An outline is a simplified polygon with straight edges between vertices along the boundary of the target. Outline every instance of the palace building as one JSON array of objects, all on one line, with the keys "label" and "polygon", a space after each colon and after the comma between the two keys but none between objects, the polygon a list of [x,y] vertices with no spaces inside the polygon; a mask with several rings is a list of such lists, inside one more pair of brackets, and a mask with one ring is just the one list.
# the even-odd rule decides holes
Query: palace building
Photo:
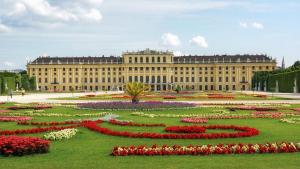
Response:
[{"label": "palace building", "polygon": [[119,90],[123,90],[124,85],[129,82],[142,82],[150,85],[153,91],[161,91],[172,90],[178,85],[184,90],[209,91],[216,90],[221,91],[244,90],[251,90],[251,80],[255,71],[271,71],[275,69],[277,61],[265,55],[223,55],[201,56],[174,56],[172,52],[166,51],[157,51],[146,49],[146,50],[134,52],[124,52],[121,57],[109,56],[111,57],[51,57],[47,56],[39,57],[33,61],[27,64],[27,68],[29,76],[36,77],[37,87],[42,91],[96,91]]}]

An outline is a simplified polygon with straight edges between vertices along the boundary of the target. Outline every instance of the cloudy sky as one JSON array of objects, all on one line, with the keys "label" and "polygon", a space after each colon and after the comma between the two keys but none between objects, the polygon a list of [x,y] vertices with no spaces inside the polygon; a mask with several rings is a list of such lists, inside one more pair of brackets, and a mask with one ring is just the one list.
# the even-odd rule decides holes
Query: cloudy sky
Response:
[{"label": "cloudy sky", "polygon": [[266,54],[276,58],[280,63],[284,55],[287,65],[291,65],[295,60],[300,59],[300,0],[171,0],[0,0],[0,69],[25,68],[26,61],[45,54],[52,56],[88,56],[121,55],[122,51],[131,50],[141,50],[147,48],[163,50],[172,50],[176,55],[189,54],[209,55],[214,54]]}]

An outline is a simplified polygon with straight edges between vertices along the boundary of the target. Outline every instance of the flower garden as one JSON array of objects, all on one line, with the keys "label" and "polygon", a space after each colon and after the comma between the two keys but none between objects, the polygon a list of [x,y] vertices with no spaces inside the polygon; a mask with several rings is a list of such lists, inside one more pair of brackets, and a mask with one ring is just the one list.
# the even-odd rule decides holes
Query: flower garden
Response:
[{"label": "flower garden", "polygon": [[[139,97],[144,100],[153,101],[194,101],[209,100],[207,101],[214,100],[279,100],[283,98],[268,96],[263,94],[259,94],[241,93],[243,92],[237,93],[226,92],[210,93],[203,92],[183,91],[179,92],[181,93],[167,92],[154,92],[143,94],[143,95]],[[66,98],[56,98],[59,100],[105,100],[124,101],[129,100],[132,98],[128,95],[124,94],[104,94],[99,95],[95,94],[87,94],[85,95],[80,97]]]},{"label": "flower garden", "polygon": [[72,104],[26,104],[6,103],[0,104],[0,164],[1,168],[91,168],[207,168],[298,168],[300,163],[300,105],[294,104],[238,104],[195,104],[172,101],[167,102],[157,101],[148,101],[137,103],[111,101],[107,102]]}]

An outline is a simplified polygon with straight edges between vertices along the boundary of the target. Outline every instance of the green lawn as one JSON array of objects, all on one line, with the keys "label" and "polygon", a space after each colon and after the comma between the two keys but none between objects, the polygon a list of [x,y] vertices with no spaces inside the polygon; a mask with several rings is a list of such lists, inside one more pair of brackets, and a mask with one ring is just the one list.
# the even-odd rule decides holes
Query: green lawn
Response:
[{"label": "green lawn", "polygon": [[[98,168],[105,169],[120,169],[125,168],[132,169],[136,168],[153,169],[161,168],[166,169],[186,169],[184,168],[197,169],[201,168],[210,169],[251,169],[255,168],[274,169],[298,169],[300,162],[300,153],[286,154],[266,154],[244,155],[221,155],[199,156],[137,156],[119,157],[109,156],[114,146],[143,145],[151,145],[156,144],[161,145],[166,144],[170,145],[179,144],[179,145],[200,144],[237,143],[262,143],[287,141],[300,142],[300,125],[283,123],[276,119],[233,119],[231,120],[209,120],[208,124],[212,124],[237,125],[253,127],[259,129],[261,134],[257,136],[245,138],[211,139],[213,140],[193,139],[152,139],[130,138],[104,135],[90,131],[84,128],[79,128],[79,133],[69,140],[52,142],[50,148],[50,152],[46,154],[39,154],[21,157],[0,157],[0,168],[24,169],[33,168],[31,169],[77,168],[94,169]],[[187,123],[181,123],[179,118],[151,118],[134,116],[130,115],[131,111],[110,111],[111,113],[120,115],[119,119],[130,120],[140,123],[163,123],[167,125],[190,125]],[[125,131],[163,132],[164,127],[156,127],[152,128],[140,127],[117,126],[106,123],[100,125],[116,130]],[[182,114],[193,113],[197,114],[206,113],[210,113],[214,110],[222,108],[197,108],[189,110],[176,110],[142,111],[146,113],[163,113]],[[72,108],[60,107],[56,107],[51,109],[47,109],[45,113],[65,113],[69,114],[80,113],[98,113],[104,111],[96,110],[80,110]],[[32,126],[19,126],[12,122],[0,122],[0,129],[10,129],[29,128]],[[62,121],[72,118],[52,117],[34,117],[34,121]],[[10,104],[0,105],[0,110],[3,109]],[[242,114],[252,112],[250,111],[237,111]],[[32,135],[41,137],[44,133]],[[300,107],[300,105],[293,105],[293,107]],[[288,110],[279,110],[282,111],[290,111]]]}]

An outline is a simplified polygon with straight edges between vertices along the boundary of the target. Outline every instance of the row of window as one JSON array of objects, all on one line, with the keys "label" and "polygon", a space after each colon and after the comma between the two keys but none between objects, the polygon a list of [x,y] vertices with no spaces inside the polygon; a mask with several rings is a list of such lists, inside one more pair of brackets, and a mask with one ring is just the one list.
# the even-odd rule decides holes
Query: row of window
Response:
[{"label": "row of window", "polygon": [[[167,76],[142,76],[129,76],[129,82],[133,82],[134,81],[138,82],[151,83],[167,83]],[[113,82],[114,83],[118,82],[120,83],[124,83],[124,77],[120,78],[122,77],[116,78],[117,77],[109,78],[111,77],[105,78],[106,77],[100,78],[96,78],[84,78],[84,83],[98,83],[100,82],[105,83],[105,82],[109,83]],[[185,77],[185,81],[184,81],[184,77],[175,77],[174,80],[174,82],[191,82],[195,82],[195,77]],[[214,77],[199,77],[199,82],[214,82]],[[236,77],[231,77],[231,82],[236,82]],[[68,78],[68,83],[73,83],[73,78]],[[222,77],[218,77],[218,82],[223,82],[223,78]],[[66,83],[67,81],[67,79],[66,78],[62,78],[62,83]],[[244,75],[242,78],[242,82],[246,82],[246,78]],[[78,83],[80,79],[76,78],[74,80],[75,83]],[[225,82],[229,82],[229,77],[225,77]],[[44,78],[44,83],[48,83],[48,78]],[[39,78],[37,82],[42,83],[42,78]],[[57,83],[57,79],[55,78],[54,77],[54,82]],[[172,76],[171,79],[171,83],[173,83],[173,78]],[[151,81],[150,82],[150,77],[151,77]]]},{"label": "row of window", "polygon": [[[129,67],[129,71],[138,71],[138,70],[142,71],[144,70],[148,71],[151,69],[152,71],[159,70],[157,71],[164,70],[164,71],[168,68],[164,67]],[[104,74],[105,71],[111,72],[109,71],[115,71],[119,70],[120,73],[125,68],[93,68],[95,69],[91,68],[90,69],[84,68],[85,74],[87,74],[88,69],[90,72],[94,70],[96,74],[99,70],[102,70]],[[184,71],[184,70],[189,71],[193,71],[197,68],[193,67],[185,67],[185,70],[184,67],[174,67],[175,73],[179,70]],[[225,69],[228,73],[229,68],[227,65],[225,68]],[[231,71],[235,71],[236,70],[234,66],[232,68],[231,66]],[[204,67],[204,70],[207,71],[209,70],[209,67]],[[246,66],[242,66],[242,70],[246,70]],[[199,71],[201,72],[203,70],[202,67],[199,67]],[[260,66],[259,65],[258,70],[262,70],[262,66]],[[78,72],[78,68],[75,68],[76,74],[77,75],[78,75],[77,70]],[[45,69],[45,73],[46,75],[48,70],[46,67]],[[219,71],[223,70],[222,69],[221,65],[220,67],[219,65]],[[210,67],[210,70],[213,71],[214,69],[214,67]],[[73,68],[69,68],[69,73],[71,73],[72,69]],[[256,70],[256,67],[254,66],[251,67],[253,68],[251,69]],[[268,70],[269,70],[269,66],[266,66],[265,69]],[[40,68],[39,67],[38,71],[41,72],[43,70]],[[65,73],[66,68],[63,68],[63,73]],[[32,71],[35,72],[35,68],[33,68]],[[54,71],[56,71],[56,68],[54,68]],[[274,69],[274,67],[271,68]],[[173,69],[172,67],[171,70]]]},{"label": "row of window", "polygon": [[[112,68],[108,67],[108,68],[84,68],[84,70],[85,72],[90,71],[97,71],[95,72],[100,71],[118,71],[116,70],[122,71],[125,69],[123,68]],[[63,72],[68,71],[73,71],[75,70],[76,72],[80,69],[78,68],[62,68],[62,70]],[[43,69],[46,73],[48,70],[48,68],[43,68],[45,69],[39,68],[38,67],[37,71],[40,71],[40,73]],[[55,68],[54,67],[53,71],[57,71],[59,69]],[[36,70],[35,68],[32,68],[32,71],[36,71]]]},{"label": "row of window", "polygon": [[[69,90],[69,91],[76,90],[76,91],[81,90],[85,90],[96,91],[103,90],[101,91],[110,90],[120,90],[124,89],[120,86],[88,86],[84,85],[86,86],[62,86],[62,90],[64,91]],[[231,85],[231,89],[229,85],[219,85],[216,87],[213,85],[199,85],[198,88],[200,91],[205,90],[215,90],[224,91],[233,90],[237,90],[236,85]],[[172,88],[168,85],[150,85],[152,91],[153,90],[158,90],[158,91],[162,90],[166,90]],[[184,89],[190,89],[194,90],[195,89],[195,85],[182,85],[181,88]],[[43,86],[45,87],[39,86],[40,91],[41,90],[43,89],[47,91],[49,90],[48,86]],[[244,85],[242,85],[240,89],[241,90],[246,90],[246,86]],[[58,90],[58,87],[54,85],[53,90]]]},{"label": "row of window", "polygon": [[[100,82],[104,83],[108,82],[106,83],[118,83],[116,82],[123,83],[124,81],[124,79],[120,77],[118,78],[115,77],[111,78],[110,77],[106,78],[103,77],[102,79],[100,78],[84,78],[84,83],[100,83]],[[69,79],[65,78],[62,78],[62,83],[74,83],[72,82],[77,83],[79,83],[79,79],[77,78],[67,78]],[[44,78],[44,81],[42,81],[42,78],[38,78],[38,82],[41,83],[48,83],[48,78]],[[57,81],[57,78],[54,78],[54,81],[50,83],[59,83],[59,81]]]},{"label": "row of window", "polygon": [[[124,89],[120,86],[121,87],[111,86],[73,86],[75,87],[71,86],[62,86],[62,91],[65,91],[70,90],[68,91],[76,90],[74,91],[83,90],[97,91],[101,90],[104,91],[108,90],[108,91],[112,90],[117,91],[115,90],[120,90]],[[40,91],[41,90],[45,90],[46,91],[51,90],[47,87],[49,86],[39,86]],[[59,90],[57,86],[54,86],[52,90],[56,91]]]},{"label": "row of window", "polygon": [[[129,63],[166,63],[167,62],[167,58],[165,57],[144,57],[146,58],[142,57],[129,57]],[[151,62],[150,61],[151,59]]]},{"label": "row of window", "polygon": [[[184,81],[184,77],[175,77],[174,81],[176,82],[195,82],[195,78],[193,77],[189,78],[191,77],[185,77],[185,81]],[[214,82],[214,77],[206,77],[202,78],[204,77],[199,77],[199,82],[210,82]],[[236,77],[232,77],[231,80],[231,82],[236,82]],[[219,77],[218,80],[218,82],[223,82],[223,78],[221,77]],[[246,82],[246,77],[243,76],[242,78],[242,82]],[[229,77],[225,77],[225,82],[229,82]],[[203,80],[204,78],[204,81]]]},{"label": "row of window", "polygon": [[[137,82],[152,83],[167,83],[167,77],[165,76],[151,76],[151,82],[150,80],[150,76],[145,76],[145,78],[144,80],[144,76],[129,76],[129,82]],[[173,82],[172,79],[171,82]]]}]

